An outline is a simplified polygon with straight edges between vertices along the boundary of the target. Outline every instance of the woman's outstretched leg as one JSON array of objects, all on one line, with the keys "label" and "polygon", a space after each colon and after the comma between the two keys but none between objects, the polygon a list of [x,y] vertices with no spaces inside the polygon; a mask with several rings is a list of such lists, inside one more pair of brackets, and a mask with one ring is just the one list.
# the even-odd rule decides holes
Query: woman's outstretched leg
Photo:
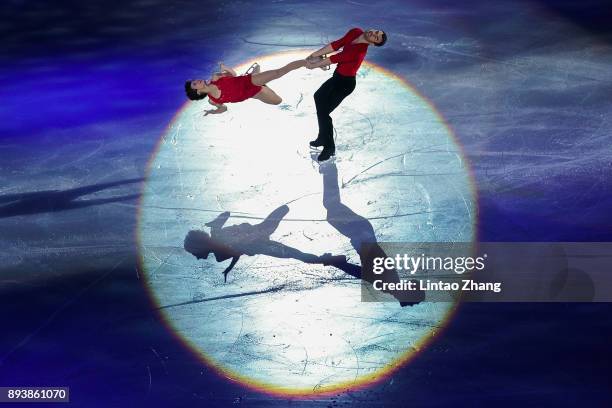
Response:
[{"label": "woman's outstretched leg", "polygon": [[262,72],[254,74],[252,74],[251,78],[252,84],[258,86],[262,86],[273,80],[277,79],[283,76],[292,71],[300,68],[306,66],[306,60],[298,60],[290,63],[281,68]]}]

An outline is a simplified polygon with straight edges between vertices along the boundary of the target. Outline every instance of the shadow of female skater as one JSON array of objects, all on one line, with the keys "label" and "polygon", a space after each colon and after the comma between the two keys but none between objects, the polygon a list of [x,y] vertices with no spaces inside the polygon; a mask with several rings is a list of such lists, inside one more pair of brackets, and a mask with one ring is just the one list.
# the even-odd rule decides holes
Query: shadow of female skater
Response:
[{"label": "shadow of female skater", "polygon": [[193,230],[189,231],[184,241],[184,249],[199,259],[206,258],[213,253],[217,261],[221,262],[231,258],[231,263],[223,272],[225,282],[228,274],[236,264],[242,255],[252,256],[257,255],[265,255],[278,258],[291,258],[307,263],[328,265],[346,263],[346,256],[333,256],[329,253],[319,256],[302,252],[297,249],[270,239],[271,234],[275,231],[289,210],[288,206],[284,205],[271,212],[261,223],[254,225],[246,223],[226,227],[222,227],[230,216],[229,212],[222,213],[214,220],[204,225],[211,228],[210,234],[200,230]]},{"label": "shadow of female skater", "polygon": [[[327,221],[339,232],[350,240],[352,246],[359,256],[362,266],[367,264],[372,265],[374,257],[386,257],[385,252],[378,244],[372,224],[364,217],[357,214],[341,201],[338,179],[338,171],[334,162],[320,166],[320,172],[323,176],[323,204],[327,212]],[[416,304],[424,300],[424,292],[420,291],[414,291],[390,292],[403,306]],[[399,282],[397,271],[393,269],[386,271],[377,278],[389,283]],[[340,267],[346,272],[361,279],[361,267],[357,270],[352,266],[347,269]],[[374,279],[366,277],[367,282],[373,283]],[[370,244],[364,249],[361,244]]]}]

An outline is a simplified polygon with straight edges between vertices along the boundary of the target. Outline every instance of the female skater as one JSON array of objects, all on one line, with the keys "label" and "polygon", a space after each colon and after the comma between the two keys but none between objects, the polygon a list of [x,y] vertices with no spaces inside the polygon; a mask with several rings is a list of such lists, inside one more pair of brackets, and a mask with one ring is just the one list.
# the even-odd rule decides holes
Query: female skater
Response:
[{"label": "female skater", "polygon": [[224,112],[228,109],[224,103],[234,103],[241,102],[250,98],[255,98],[267,104],[277,105],[282,102],[282,98],[272,90],[266,86],[267,83],[283,76],[292,71],[306,66],[306,60],[299,60],[291,62],[282,68],[260,72],[256,69],[250,74],[238,76],[234,70],[220,63],[221,70],[220,74],[213,74],[211,80],[205,81],[200,79],[196,80],[188,80],[185,84],[185,90],[188,98],[192,100],[200,100],[209,97],[209,103],[217,108],[214,110],[207,110],[205,114],[219,114]]}]

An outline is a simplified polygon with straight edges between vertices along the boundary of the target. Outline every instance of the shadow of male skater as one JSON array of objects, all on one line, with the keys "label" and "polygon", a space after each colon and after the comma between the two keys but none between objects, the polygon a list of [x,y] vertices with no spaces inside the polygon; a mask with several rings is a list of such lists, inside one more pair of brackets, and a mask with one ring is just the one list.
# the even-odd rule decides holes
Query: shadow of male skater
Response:
[{"label": "shadow of male skater", "polygon": [[265,255],[278,258],[291,258],[307,263],[329,265],[339,263],[346,263],[346,256],[333,256],[329,253],[319,256],[302,252],[297,249],[270,239],[271,234],[275,231],[289,210],[288,206],[284,205],[271,212],[261,223],[254,225],[246,223],[226,227],[222,227],[230,216],[229,212],[222,213],[214,220],[204,225],[211,228],[210,234],[200,230],[193,230],[189,231],[184,241],[184,249],[199,259],[206,258],[213,253],[217,261],[221,262],[231,258],[231,263],[223,272],[225,282],[228,274],[236,264],[242,255],[252,256],[257,255]]},{"label": "shadow of male skater", "polygon": [[51,190],[35,192],[21,193],[0,196],[0,203],[10,203],[0,207],[0,218],[4,218],[22,215],[28,215],[42,213],[55,212],[86,207],[136,199],[139,198],[140,194],[135,194],[105,198],[83,200],[79,197],[91,194],[104,190],[123,185],[142,182],[143,178],[137,178],[96,184],[65,190]]},{"label": "shadow of male skater", "polygon": [[[359,256],[362,265],[371,264],[374,257],[387,257],[384,251],[378,244],[373,227],[367,218],[357,214],[341,201],[338,179],[338,171],[335,163],[330,162],[320,167],[320,171],[323,176],[323,204],[327,211],[327,221],[340,233],[350,239],[351,244]],[[398,293],[389,292],[404,306],[416,304],[424,300],[424,294],[421,290],[408,292],[403,291],[400,297]],[[388,283],[400,281],[395,269],[385,271],[379,278]],[[361,248],[364,243],[369,244],[370,251],[366,252]],[[373,283],[373,279],[367,279],[368,282]],[[361,270],[359,269],[359,278],[361,278]],[[354,276],[356,274],[346,271]]]}]

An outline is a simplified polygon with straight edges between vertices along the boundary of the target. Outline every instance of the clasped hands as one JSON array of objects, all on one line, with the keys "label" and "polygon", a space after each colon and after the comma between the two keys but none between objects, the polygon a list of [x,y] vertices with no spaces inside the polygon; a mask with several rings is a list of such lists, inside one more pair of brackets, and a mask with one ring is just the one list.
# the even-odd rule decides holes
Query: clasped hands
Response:
[{"label": "clasped hands", "polygon": [[306,68],[310,69],[311,70],[316,68],[320,68],[324,70],[328,69],[327,66],[323,66],[319,65],[321,61],[325,59],[326,57],[325,55],[319,56],[311,56],[313,55],[306,57]]}]

